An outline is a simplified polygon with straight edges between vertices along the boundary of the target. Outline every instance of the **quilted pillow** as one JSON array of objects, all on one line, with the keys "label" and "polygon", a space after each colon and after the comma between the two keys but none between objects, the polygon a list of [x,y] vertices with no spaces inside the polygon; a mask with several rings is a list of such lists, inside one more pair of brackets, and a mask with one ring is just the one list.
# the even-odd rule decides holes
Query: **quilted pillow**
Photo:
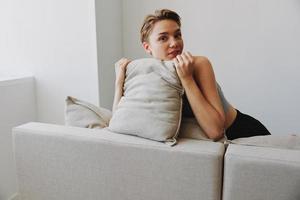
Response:
[{"label": "quilted pillow", "polygon": [[176,144],[176,140],[180,126],[181,118],[182,100],[183,88],[177,75],[175,67],[172,61],[163,61],[152,58],[145,58],[132,61],[127,65],[126,76],[124,86],[124,92],[110,122],[108,129],[114,132],[125,134],[133,135],[154,140],[168,143],[172,145]]},{"label": "quilted pillow", "polygon": [[98,107],[94,105],[84,101],[68,96],[65,102],[66,103],[65,108],[65,125],[72,126],[74,126],[86,128],[103,128],[108,126],[110,120],[112,115],[111,111],[104,108]]}]

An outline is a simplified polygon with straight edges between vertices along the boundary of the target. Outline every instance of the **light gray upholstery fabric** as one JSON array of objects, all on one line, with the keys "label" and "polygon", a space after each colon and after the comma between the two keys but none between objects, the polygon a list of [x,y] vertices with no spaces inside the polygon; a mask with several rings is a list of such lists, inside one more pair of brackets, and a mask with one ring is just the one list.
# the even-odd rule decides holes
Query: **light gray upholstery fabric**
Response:
[{"label": "light gray upholstery fabric", "polygon": [[292,149],[296,149],[300,150],[300,136],[298,135],[294,135],[290,134],[292,135],[272,135],[260,136],[256,136],[244,138],[240,138],[233,140],[229,141],[231,142],[229,143],[236,144],[251,146],[271,147],[273,148]]},{"label": "light gray upholstery fabric", "polygon": [[[213,141],[212,139],[208,138],[203,130],[197,121],[195,117],[189,118],[183,117],[181,123],[179,134],[179,136],[177,137],[184,138],[195,139],[200,140]],[[218,140],[218,142],[226,143],[227,141],[226,135],[224,133],[224,137]]]},{"label": "light gray upholstery fabric", "polygon": [[65,125],[70,126],[74,126],[88,128],[103,128],[108,126],[110,120],[112,115],[111,111],[104,108],[98,107],[92,104],[82,100],[80,100],[76,98],[68,96],[65,101]]},{"label": "light gray upholstery fabric", "polygon": [[183,89],[177,75],[176,70],[172,61],[162,61],[151,58],[133,60],[128,64],[126,72],[126,77],[124,85],[124,93],[110,122],[109,127],[111,131],[125,134],[134,135],[158,141],[169,141],[175,144],[181,120],[182,100]]},{"label": "light gray upholstery fabric", "polygon": [[225,155],[224,171],[223,194],[223,199],[227,200],[300,200],[300,150],[292,150],[272,148],[238,145],[230,144]]},{"label": "light gray upholstery fabric", "polygon": [[184,138],[189,138],[194,139],[205,140],[210,141],[210,140],[206,135],[200,126],[195,118],[189,118],[183,117],[181,123],[180,131],[179,133],[179,137]]},{"label": "light gray upholstery fabric", "polygon": [[22,200],[93,200],[97,199],[106,200],[121,200],[125,199],[132,200],[193,200],[197,199],[214,200],[220,200],[222,177],[222,167],[224,148],[222,144],[205,141],[184,139],[178,140],[178,145],[171,147],[161,143],[137,137],[109,132],[105,129],[88,129],[38,123],[30,123],[13,129],[14,145],[20,196]]}]

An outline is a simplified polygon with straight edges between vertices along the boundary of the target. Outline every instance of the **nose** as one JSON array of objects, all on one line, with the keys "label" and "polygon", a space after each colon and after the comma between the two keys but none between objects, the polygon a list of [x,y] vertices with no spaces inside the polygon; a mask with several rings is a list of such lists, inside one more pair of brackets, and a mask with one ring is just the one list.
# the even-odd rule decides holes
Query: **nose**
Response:
[{"label": "nose", "polygon": [[177,42],[176,38],[173,37],[171,38],[170,39],[169,47],[172,48],[176,48],[178,45],[178,40]]}]

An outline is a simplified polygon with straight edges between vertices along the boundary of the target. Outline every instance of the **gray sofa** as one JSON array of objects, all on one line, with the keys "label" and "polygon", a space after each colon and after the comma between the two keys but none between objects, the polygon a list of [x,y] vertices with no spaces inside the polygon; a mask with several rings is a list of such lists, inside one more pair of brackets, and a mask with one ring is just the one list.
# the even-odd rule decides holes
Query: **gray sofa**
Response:
[{"label": "gray sofa", "polygon": [[300,200],[300,151],[274,148],[260,147],[231,144],[226,149],[223,143],[180,138],[178,144],[173,147],[161,143],[132,136],[113,133],[106,130],[94,129],[88,129],[40,123],[28,123],[13,129],[14,145],[20,200],[93,200],[97,199],[106,200],[208,200],[292,200]]}]

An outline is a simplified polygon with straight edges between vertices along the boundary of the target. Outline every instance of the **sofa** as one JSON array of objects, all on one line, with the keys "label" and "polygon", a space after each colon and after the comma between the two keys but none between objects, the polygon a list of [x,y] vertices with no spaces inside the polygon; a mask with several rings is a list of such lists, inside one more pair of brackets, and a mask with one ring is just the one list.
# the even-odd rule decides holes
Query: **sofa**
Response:
[{"label": "sofa", "polygon": [[32,122],[13,128],[13,135],[14,151],[18,181],[19,200],[93,200],[97,199],[106,200],[218,200],[300,200],[300,150],[261,146],[216,142],[182,138],[178,139],[178,144],[172,147],[162,143],[133,136],[114,133],[104,129],[90,129],[42,123]]}]

